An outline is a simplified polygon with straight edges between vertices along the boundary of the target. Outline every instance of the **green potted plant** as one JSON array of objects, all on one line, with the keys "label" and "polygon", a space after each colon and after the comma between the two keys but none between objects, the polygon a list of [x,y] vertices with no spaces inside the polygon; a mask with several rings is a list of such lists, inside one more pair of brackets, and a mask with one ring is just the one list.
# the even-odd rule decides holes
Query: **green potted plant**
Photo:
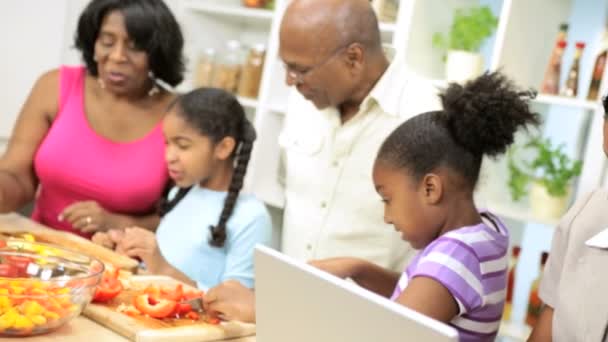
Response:
[{"label": "green potted plant", "polygon": [[454,14],[454,18],[448,34],[436,33],[433,36],[433,45],[443,51],[447,51],[446,72],[447,81],[452,82],[462,82],[477,77],[482,73],[483,65],[483,59],[479,51],[484,41],[493,34],[498,24],[498,20],[494,15],[489,7],[485,6],[475,7],[457,9]]},{"label": "green potted plant", "polygon": [[529,190],[529,199],[533,214],[540,218],[551,219],[556,219],[561,217],[567,209],[568,203],[572,190],[572,182],[574,178],[580,175],[582,168],[582,161],[572,161],[563,151],[563,145],[553,147],[550,139],[534,138],[523,147],[533,150],[534,158],[530,161],[516,161],[515,154],[516,148],[510,149],[508,155],[508,167],[510,175],[508,185],[513,199],[517,201],[523,198]]}]

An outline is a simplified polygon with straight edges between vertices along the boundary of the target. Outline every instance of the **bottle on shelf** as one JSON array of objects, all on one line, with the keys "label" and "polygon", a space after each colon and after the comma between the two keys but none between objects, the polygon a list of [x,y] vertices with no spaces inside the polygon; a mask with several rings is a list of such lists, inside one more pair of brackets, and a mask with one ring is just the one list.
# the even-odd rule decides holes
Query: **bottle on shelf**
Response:
[{"label": "bottle on shelf", "polygon": [[542,252],[540,262],[540,267],[539,274],[533,282],[531,287],[526,318],[526,324],[530,326],[530,327],[534,327],[537,321],[541,311],[542,307],[542,302],[538,294],[539,286],[541,278],[542,280],[543,271],[549,255],[548,252]]},{"label": "bottle on shelf", "polygon": [[515,276],[517,264],[521,250],[521,246],[514,246],[512,249],[512,254],[509,263],[508,271],[507,276],[507,288],[506,299],[504,308],[503,313],[503,320],[508,322],[511,318],[512,304],[513,295],[515,280]]},{"label": "bottle on shelf", "polygon": [[220,88],[233,93],[236,92],[241,72],[244,57],[242,47],[240,42],[235,40],[231,40],[226,43],[226,47],[224,53],[220,56],[219,61],[216,66],[216,70],[214,74],[212,85],[213,87]]},{"label": "bottle on shelf", "polygon": [[562,90],[561,95],[571,97],[576,97],[578,93],[578,87],[580,71],[580,62],[581,56],[585,46],[585,42],[577,42],[575,51],[574,60],[570,69],[568,73],[568,77]]},{"label": "bottle on shelf", "polygon": [[197,64],[195,77],[194,84],[197,87],[208,87],[212,86],[212,83],[215,69],[216,57],[216,50],[212,48],[207,48],[201,55]]},{"label": "bottle on shelf", "polygon": [[566,41],[561,40],[557,43],[547,68],[541,88],[541,93],[549,94],[553,95],[557,95],[559,91],[559,87],[561,70],[561,62],[562,58],[566,45]]},{"label": "bottle on shelf", "polygon": [[594,66],[588,94],[587,99],[591,101],[596,101],[599,99],[599,95],[601,83],[604,73],[606,64],[606,60],[608,56],[608,28],[604,33],[604,35],[600,46],[599,53],[596,58]]},{"label": "bottle on shelf", "polygon": [[257,98],[258,96],[264,64],[265,54],[265,46],[262,44],[258,44],[251,48],[246,61],[243,66],[237,92],[239,96],[250,98]]},{"label": "bottle on shelf", "polygon": [[549,59],[549,63],[546,70],[541,86],[540,93],[552,94],[557,95],[559,91],[559,84],[561,68],[561,62],[564,50],[566,46],[566,42],[568,27],[568,23],[561,23],[556,39],[554,48]]},{"label": "bottle on shelf", "polygon": [[242,0],[242,4],[246,7],[255,8],[265,8],[266,4],[266,0]]}]

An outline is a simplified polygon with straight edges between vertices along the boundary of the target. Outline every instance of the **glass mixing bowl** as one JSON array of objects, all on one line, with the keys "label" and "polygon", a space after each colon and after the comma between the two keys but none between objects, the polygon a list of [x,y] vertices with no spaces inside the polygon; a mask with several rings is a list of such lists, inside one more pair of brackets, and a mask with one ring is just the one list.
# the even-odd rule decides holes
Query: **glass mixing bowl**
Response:
[{"label": "glass mixing bowl", "polygon": [[0,336],[28,336],[46,333],[61,326],[80,314],[86,305],[90,302],[104,271],[103,263],[92,257],[52,245],[11,239],[0,241]]}]

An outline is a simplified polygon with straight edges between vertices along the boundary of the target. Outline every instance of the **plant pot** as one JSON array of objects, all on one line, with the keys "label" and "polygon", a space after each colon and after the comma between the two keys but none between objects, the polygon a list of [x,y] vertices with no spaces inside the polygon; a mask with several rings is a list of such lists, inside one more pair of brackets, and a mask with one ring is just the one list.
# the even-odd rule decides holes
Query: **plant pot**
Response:
[{"label": "plant pot", "polygon": [[463,83],[471,79],[478,77],[482,73],[483,67],[483,59],[480,54],[463,51],[450,50],[447,55],[446,70],[446,78],[448,82]]},{"label": "plant pot", "polygon": [[572,190],[570,185],[566,195],[559,197],[555,197],[549,194],[544,186],[538,182],[532,182],[530,188],[529,199],[533,215],[536,217],[544,219],[553,220],[561,218],[565,213],[567,209],[570,196]]}]

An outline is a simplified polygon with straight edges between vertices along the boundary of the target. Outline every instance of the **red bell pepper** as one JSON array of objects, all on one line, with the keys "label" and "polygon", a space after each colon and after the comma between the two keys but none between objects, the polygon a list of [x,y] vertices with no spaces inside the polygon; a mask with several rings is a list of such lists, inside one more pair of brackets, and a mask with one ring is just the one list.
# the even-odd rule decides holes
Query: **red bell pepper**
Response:
[{"label": "red bell pepper", "polygon": [[102,279],[100,283],[97,287],[93,298],[93,302],[102,303],[108,302],[120,294],[123,289],[123,285],[118,278],[119,272],[120,271],[117,267],[112,270],[108,270],[103,274]]},{"label": "red bell pepper", "polygon": [[134,298],[134,307],[142,313],[154,318],[165,318],[171,316],[175,311],[178,302],[170,300],[154,298],[147,294],[143,294]]}]

